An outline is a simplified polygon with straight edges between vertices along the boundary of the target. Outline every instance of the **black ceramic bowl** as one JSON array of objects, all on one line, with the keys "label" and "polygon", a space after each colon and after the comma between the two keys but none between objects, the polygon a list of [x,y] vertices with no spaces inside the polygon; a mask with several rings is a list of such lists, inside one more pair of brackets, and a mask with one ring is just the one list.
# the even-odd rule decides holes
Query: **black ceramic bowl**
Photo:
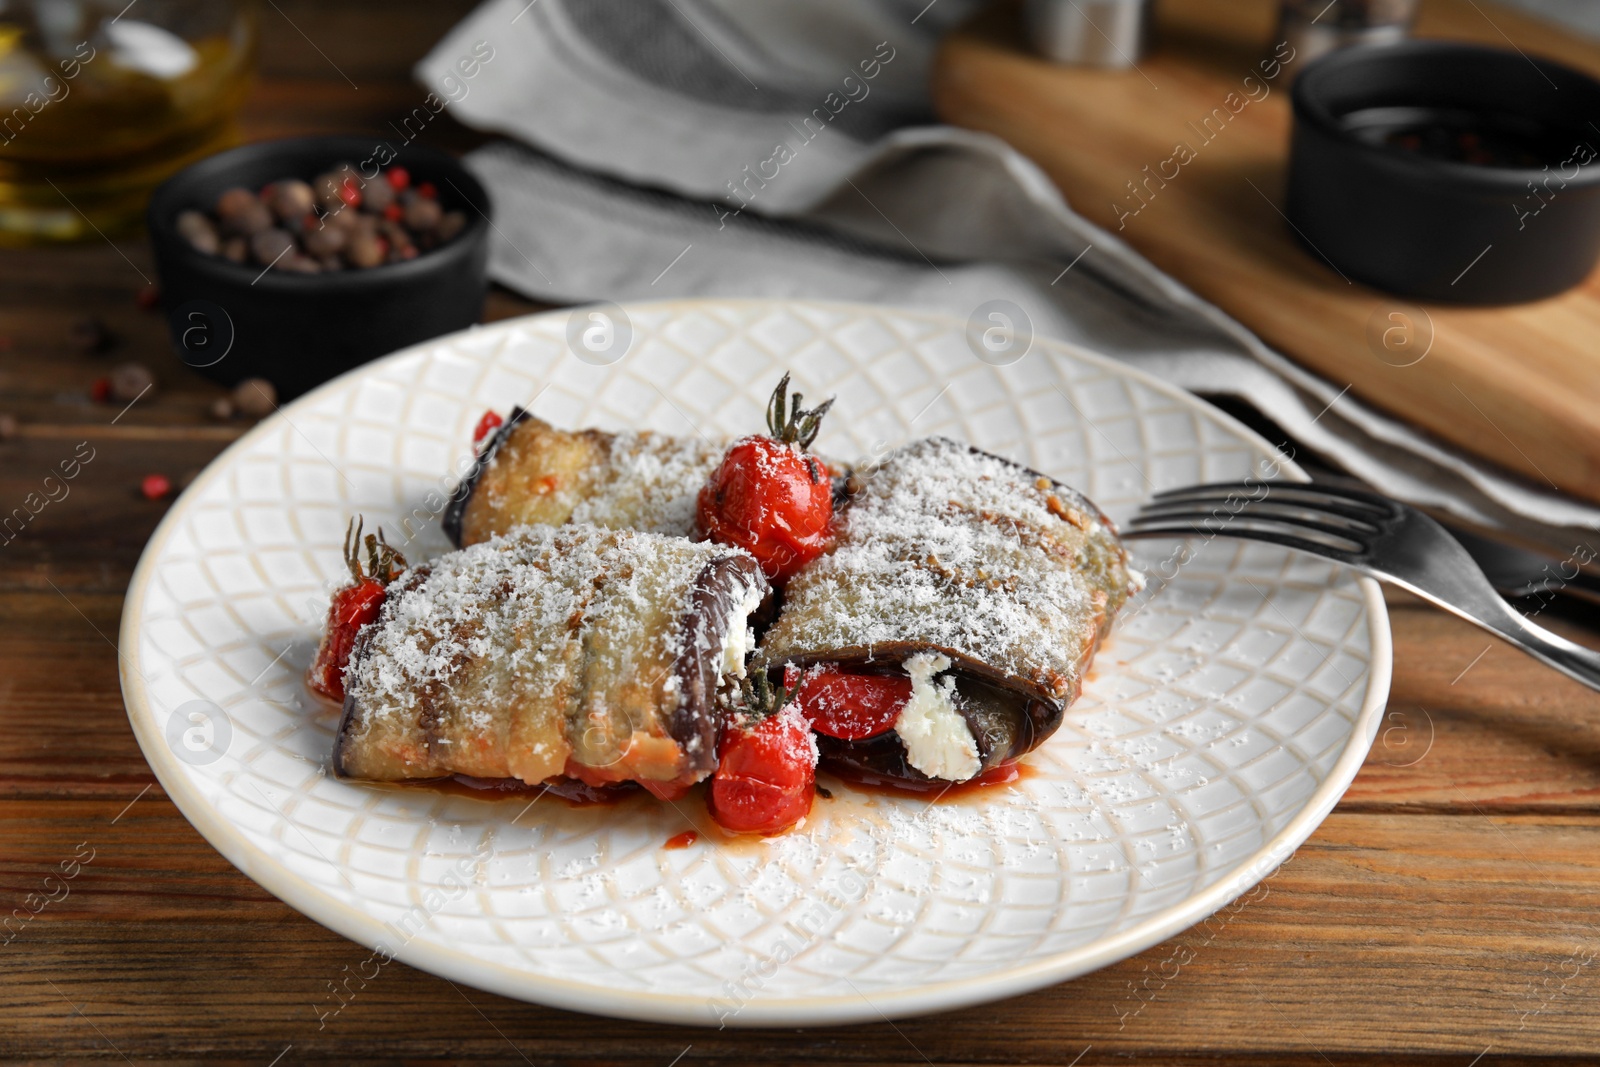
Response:
[{"label": "black ceramic bowl", "polygon": [[[410,144],[391,159],[378,138],[334,136],[256,143],[212,156],[181,171],[154,192],[147,216],[173,342],[186,364],[227,385],[249,377],[266,377],[286,400],[372,358],[478,322],[485,296],[490,204],[482,185],[450,155]],[[415,182],[432,181],[444,210],[462,210],[469,221],[455,238],[406,262],[319,274],[298,274],[239,264],[194,250],[175,230],[176,217],[185,209],[209,210],[220,193],[233,185],[254,189],[288,176],[308,180],[342,162],[352,162],[360,174],[375,173],[380,160],[408,168]]]},{"label": "black ceramic bowl", "polygon": [[1600,83],[1567,67],[1508,51],[1434,40],[1338,50],[1308,67],[1294,84],[1288,215],[1304,241],[1348,276],[1392,293],[1430,300],[1480,304],[1515,303],[1553,295],[1583,281],[1600,256],[1600,128]]}]

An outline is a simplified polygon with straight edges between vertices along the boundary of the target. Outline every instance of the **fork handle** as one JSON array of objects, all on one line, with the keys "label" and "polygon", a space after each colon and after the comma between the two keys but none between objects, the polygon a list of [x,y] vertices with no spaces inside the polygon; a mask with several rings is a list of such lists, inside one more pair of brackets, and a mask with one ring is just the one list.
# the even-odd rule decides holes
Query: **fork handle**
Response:
[{"label": "fork handle", "polygon": [[1498,602],[1503,609],[1490,619],[1475,618],[1439,601],[1434,601],[1515,645],[1536,658],[1592,689],[1600,690],[1600,653],[1575,643],[1531,621],[1502,600]]}]

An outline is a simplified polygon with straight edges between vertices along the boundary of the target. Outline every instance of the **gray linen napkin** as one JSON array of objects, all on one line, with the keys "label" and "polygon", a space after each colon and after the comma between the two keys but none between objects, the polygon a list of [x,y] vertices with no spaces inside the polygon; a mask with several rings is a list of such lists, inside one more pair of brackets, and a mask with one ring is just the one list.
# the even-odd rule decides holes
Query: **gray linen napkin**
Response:
[{"label": "gray linen napkin", "polygon": [[1381,413],[1266,347],[1248,330],[1165,275],[1114,236],[1073,213],[1038,167],[994,137],[934,124],[924,86],[938,36],[978,6],[969,0],[488,0],[441,41],[416,69],[465,124],[515,138],[477,151],[466,160],[494,198],[496,231],[490,267],[494,279],[529,296],[559,302],[711,296],[764,296],[869,301],[966,317],[985,302],[1001,297],[1023,308],[1037,333],[1077,342],[1195,392],[1243,398],[1303,445],[1386,493],[1568,552],[1600,525],[1600,509],[1486,466]]}]

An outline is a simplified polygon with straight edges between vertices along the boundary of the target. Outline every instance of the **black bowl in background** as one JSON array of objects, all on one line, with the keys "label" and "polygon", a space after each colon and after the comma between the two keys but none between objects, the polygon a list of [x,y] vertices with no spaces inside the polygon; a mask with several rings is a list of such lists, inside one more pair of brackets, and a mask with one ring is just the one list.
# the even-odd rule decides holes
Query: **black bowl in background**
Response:
[{"label": "black bowl in background", "polygon": [[[1475,304],[1515,303],[1554,295],[1583,281],[1600,257],[1600,128],[1600,83],[1575,70],[1510,51],[1437,41],[1351,47],[1323,57],[1303,71],[1292,90],[1294,116],[1287,214],[1304,241],[1346,275],[1389,292],[1422,299]],[[1461,144],[1492,153],[1495,165],[1449,157]],[[1397,147],[1393,140],[1415,137],[1422,150]]]},{"label": "black bowl in background", "polygon": [[307,275],[239,264],[194,250],[175,230],[176,217],[185,209],[209,210],[221,192],[236,185],[256,190],[271,181],[293,177],[309,180],[342,162],[351,162],[363,177],[388,155],[380,138],[354,136],[328,136],[255,143],[212,156],[179,172],[154,193],[146,215],[174,345],[186,364],[227,385],[253,376],[270,380],[286,400],[362,363],[418,342],[467,327],[479,320],[485,295],[490,203],[483,186],[453,157],[418,145],[406,145],[386,165],[406,166],[415,182],[433,182],[443,209],[464,211],[468,223],[449,241],[404,263]]}]

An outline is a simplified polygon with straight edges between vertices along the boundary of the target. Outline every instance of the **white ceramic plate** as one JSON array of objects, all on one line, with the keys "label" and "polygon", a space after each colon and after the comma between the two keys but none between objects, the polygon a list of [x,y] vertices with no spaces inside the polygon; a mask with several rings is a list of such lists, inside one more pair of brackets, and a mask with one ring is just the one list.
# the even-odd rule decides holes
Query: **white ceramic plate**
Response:
[{"label": "white ceramic plate", "polygon": [[1003,997],[1068,979],[1135,953],[1197,922],[1269,874],[1318,825],[1354,776],[1375,734],[1390,683],[1388,622],[1376,585],[1307,556],[1216,540],[1176,567],[1175,543],[1136,542],[1136,555],[1153,579],[1100,653],[1085,692],[1018,784],[939,804],[835,789],[800,831],[772,840],[662,847],[684,829],[710,830],[697,795],[672,806],[641,797],[610,808],[571,808],[553,798],[480,800],[431,788],[368,787],[335,780],[327,770],[335,716],[302,688],[330,591],[344,580],[339,550],[348,517],[359,512],[419,560],[447,549],[434,518],[483,411],[522,402],[555,424],[729,435],[758,429],[768,390],[786,367],[808,397],[839,396],[817,447],[837,457],[867,456],[919,435],[943,433],[1022,461],[1080,488],[1120,520],[1154,489],[1260,474],[1274,454],[1263,441],[1191,397],[1082,350],[1043,341],[1009,367],[978,360],[958,321],[863,306],[731,300],[631,306],[628,353],[617,362],[571,348],[567,311],[476,328],[372,363],[287,406],[225,451],[177,501],[145,550],[124,609],[122,680],[132,726],[163,787],[202,834],[241,870],[296,909],[377,952],[362,974],[388,957],[503,995],[594,1013],[695,1024],[815,1025],[915,1014]]}]

